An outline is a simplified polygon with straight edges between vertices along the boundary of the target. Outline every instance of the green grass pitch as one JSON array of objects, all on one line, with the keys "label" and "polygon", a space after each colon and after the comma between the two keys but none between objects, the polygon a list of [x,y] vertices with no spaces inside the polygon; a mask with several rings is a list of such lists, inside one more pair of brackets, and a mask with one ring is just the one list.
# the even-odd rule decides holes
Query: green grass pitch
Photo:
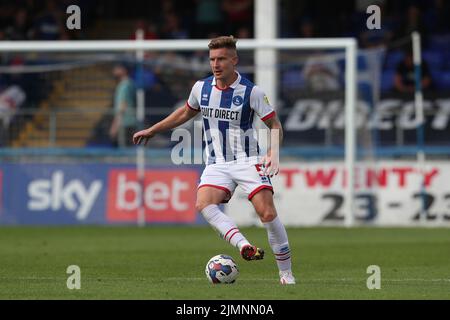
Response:
[{"label": "green grass pitch", "polygon": [[[268,246],[266,231],[261,228],[241,228],[250,241],[266,249],[265,260],[248,262],[241,259],[237,250],[225,242],[209,227],[162,226],[141,228],[133,227],[89,227],[0,227],[0,299],[175,299],[179,300],[206,299],[423,299],[450,299],[450,229],[386,228],[287,228],[293,255],[293,267],[298,283],[294,286],[279,286],[276,264]],[[229,285],[210,285],[203,273],[208,258],[220,253],[229,254],[236,259],[240,272],[236,283]],[[67,277],[66,270],[69,265],[78,265],[81,270],[81,290],[69,290],[66,285]],[[365,284],[370,274],[366,274],[368,265],[378,265],[381,269],[381,290],[369,290]]]}]

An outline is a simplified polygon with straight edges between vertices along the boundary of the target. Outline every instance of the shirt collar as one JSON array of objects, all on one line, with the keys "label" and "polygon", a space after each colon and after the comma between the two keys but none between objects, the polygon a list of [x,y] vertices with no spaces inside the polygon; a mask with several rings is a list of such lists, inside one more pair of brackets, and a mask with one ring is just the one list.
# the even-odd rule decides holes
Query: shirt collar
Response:
[{"label": "shirt collar", "polygon": [[[237,80],[233,82],[229,87],[233,89],[235,89],[240,82],[241,80],[241,76],[239,72],[237,71],[234,72],[238,75]],[[211,86],[216,86],[216,80],[214,76],[211,84],[213,85]]]}]

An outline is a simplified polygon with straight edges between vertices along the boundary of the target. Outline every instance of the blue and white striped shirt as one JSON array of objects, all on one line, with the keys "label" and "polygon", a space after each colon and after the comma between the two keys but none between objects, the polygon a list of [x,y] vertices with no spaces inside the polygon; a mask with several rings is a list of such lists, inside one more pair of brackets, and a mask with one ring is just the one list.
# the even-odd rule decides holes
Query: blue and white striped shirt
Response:
[{"label": "blue and white striped shirt", "polygon": [[256,131],[253,125],[255,113],[264,121],[274,116],[275,112],[264,93],[259,87],[237,73],[237,80],[226,89],[218,89],[214,76],[195,82],[186,105],[190,108],[202,112],[204,137],[206,156],[206,164],[221,163],[244,160],[257,162],[259,154]]}]

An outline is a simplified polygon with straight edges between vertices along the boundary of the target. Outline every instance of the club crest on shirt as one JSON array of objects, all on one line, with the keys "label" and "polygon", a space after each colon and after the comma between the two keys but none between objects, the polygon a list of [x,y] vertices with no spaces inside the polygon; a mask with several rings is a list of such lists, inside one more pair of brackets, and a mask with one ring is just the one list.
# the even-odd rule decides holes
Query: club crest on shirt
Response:
[{"label": "club crest on shirt", "polygon": [[243,98],[240,96],[235,96],[232,101],[234,105],[238,106],[242,104],[243,102]]}]

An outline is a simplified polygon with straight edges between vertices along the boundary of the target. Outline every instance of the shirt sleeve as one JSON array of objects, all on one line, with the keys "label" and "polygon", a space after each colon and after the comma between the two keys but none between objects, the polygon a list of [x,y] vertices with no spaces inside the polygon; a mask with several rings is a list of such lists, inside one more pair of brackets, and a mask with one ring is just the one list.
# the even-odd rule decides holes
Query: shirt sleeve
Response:
[{"label": "shirt sleeve", "polygon": [[187,107],[195,111],[200,111],[200,106],[198,96],[199,98],[201,87],[201,83],[198,81],[197,81],[192,88],[188,99],[186,103]]},{"label": "shirt sleeve", "polygon": [[265,121],[275,116],[275,112],[273,108],[270,104],[268,99],[264,92],[257,86],[255,86],[252,91],[250,97],[250,105],[252,109],[254,109],[257,114],[261,119],[263,121]]}]

